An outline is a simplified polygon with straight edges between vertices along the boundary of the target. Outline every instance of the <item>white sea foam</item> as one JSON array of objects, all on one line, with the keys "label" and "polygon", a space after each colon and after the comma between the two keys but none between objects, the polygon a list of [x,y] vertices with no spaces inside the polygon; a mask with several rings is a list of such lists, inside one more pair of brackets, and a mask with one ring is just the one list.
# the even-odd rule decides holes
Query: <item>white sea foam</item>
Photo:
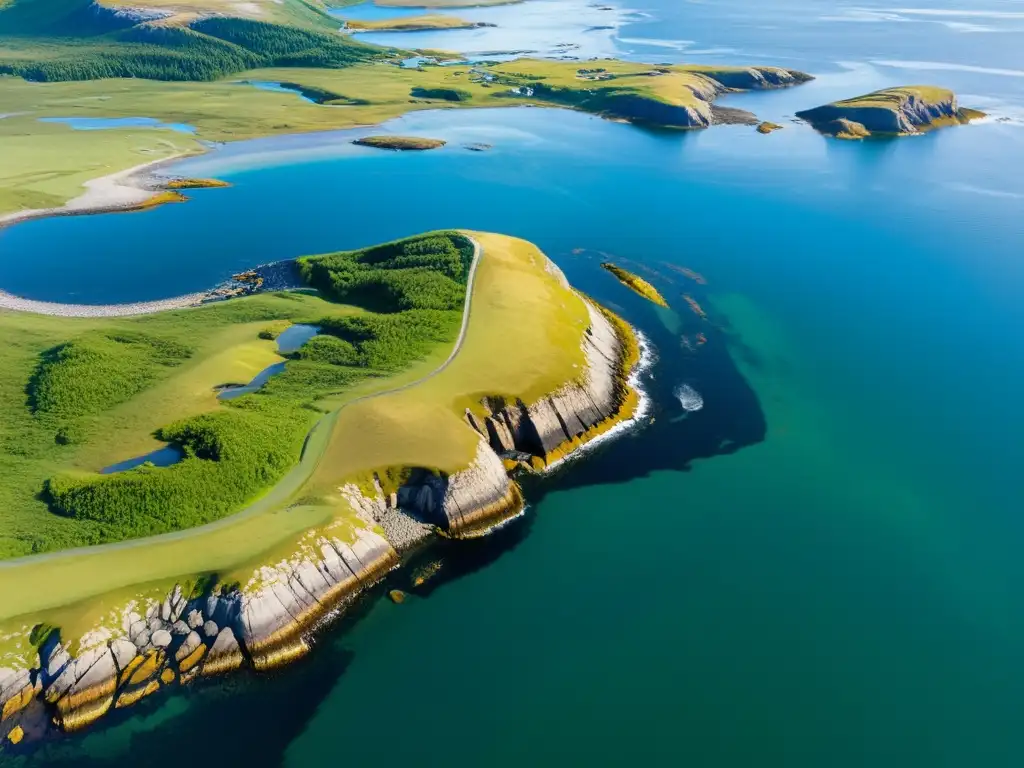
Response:
[{"label": "white sea foam", "polygon": [[683,383],[675,389],[674,394],[680,402],[680,404],[685,411],[692,412],[702,409],[704,402],[702,396],[690,385]]},{"label": "white sea foam", "polygon": [[916,16],[939,17],[956,17],[1011,20],[1015,19],[1019,20],[1024,19],[1024,12],[1007,11],[952,9],[905,8],[889,9],[895,13]]},{"label": "white sea foam", "polygon": [[975,194],[998,198],[1009,199],[1024,199],[1024,194],[1011,191],[986,188],[958,182],[952,182],[947,184],[947,188],[971,194]]},{"label": "white sea foam", "polygon": [[656,360],[654,348],[648,340],[640,331],[636,331],[637,340],[640,353],[640,360],[627,380],[628,385],[637,391],[638,399],[638,405],[633,417],[617,424],[606,432],[594,438],[565,456],[553,462],[541,471],[547,473],[567,462],[571,461],[588,452],[598,445],[613,439],[637,426],[640,422],[650,411],[652,402],[650,397],[640,384],[641,378],[650,368]]},{"label": "white sea foam", "polygon": [[694,41],[688,40],[681,40],[650,38],[643,38],[635,37],[627,38],[617,37],[616,42],[628,45],[639,45],[662,48],[672,49],[681,51],[694,44]]},{"label": "white sea foam", "polygon": [[871,60],[872,65],[901,69],[927,71],[956,71],[1007,76],[1012,77],[1024,77],[1024,70],[978,66],[945,62],[940,62],[905,60]]}]

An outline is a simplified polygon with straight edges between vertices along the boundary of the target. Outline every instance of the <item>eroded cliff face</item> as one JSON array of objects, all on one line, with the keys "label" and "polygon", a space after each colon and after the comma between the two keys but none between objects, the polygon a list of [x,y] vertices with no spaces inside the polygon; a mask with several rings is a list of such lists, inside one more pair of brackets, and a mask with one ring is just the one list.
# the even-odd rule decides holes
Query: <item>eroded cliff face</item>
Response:
[{"label": "eroded cliff face", "polygon": [[656,86],[656,78],[666,77],[681,81],[672,85],[678,89],[678,98],[672,99],[672,88],[658,87],[649,94],[640,91],[618,88],[613,85],[585,90],[552,87],[540,82],[533,84],[531,93],[537,98],[572,106],[610,118],[662,126],[690,129],[702,129],[718,123],[757,123],[755,115],[739,110],[712,106],[718,97],[731,91],[772,89],[795,86],[814,78],[804,73],[775,67],[751,67],[732,70],[684,71],[655,68],[648,74]]},{"label": "eroded cliff face", "polygon": [[973,110],[961,108],[954,93],[944,89],[894,88],[796,113],[797,117],[808,122],[819,132],[840,138],[863,138],[872,134],[893,135],[913,135],[939,127],[966,123],[982,114]]},{"label": "eroded cliff face", "polygon": [[357,529],[351,542],[320,532],[308,535],[289,559],[256,569],[247,585],[234,588],[219,586],[211,594],[187,595],[178,583],[162,599],[132,600],[115,613],[116,621],[103,616],[96,627],[79,638],[63,638],[58,629],[23,627],[24,643],[39,645],[36,663],[20,668],[0,668],[0,740],[21,741],[28,723],[39,723],[48,717],[65,730],[77,730],[90,724],[114,708],[129,706],[167,686],[189,683],[197,677],[223,674],[244,666],[262,670],[290,661],[308,651],[306,634],[331,611],[339,608],[398,565],[398,556],[387,540],[370,529]]}]

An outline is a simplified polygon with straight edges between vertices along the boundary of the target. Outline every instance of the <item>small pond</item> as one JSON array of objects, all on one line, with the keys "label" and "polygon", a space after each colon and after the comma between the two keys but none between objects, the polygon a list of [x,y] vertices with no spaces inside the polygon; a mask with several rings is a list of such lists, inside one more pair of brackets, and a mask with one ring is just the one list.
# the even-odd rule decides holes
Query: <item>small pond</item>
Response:
[{"label": "small pond", "polygon": [[238,82],[239,84],[254,87],[260,90],[273,92],[286,93],[298,96],[302,100],[311,103],[317,103],[316,101],[305,94],[302,89],[279,82],[255,80],[243,80]]},{"label": "small pond", "polygon": [[[258,391],[271,377],[285,371],[286,361],[281,361],[266,368],[259,373],[246,385],[230,385],[220,388],[218,396],[219,400],[231,400]],[[279,354],[286,355],[294,353],[310,339],[317,335],[320,329],[316,326],[301,324],[295,324],[282,331],[277,338],[277,346]]]},{"label": "small pond", "polygon": [[88,131],[93,130],[103,130],[127,128],[139,128],[168,129],[181,133],[192,134],[196,133],[196,127],[181,123],[166,123],[154,118],[140,117],[107,118],[89,117],[46,117],[39,118],[39,122],[65,124],[76,130]]},{"label": "small pond", "polygon": [[290,354],[295,352],[308,341],[319,333],[320,327],[304,324],[296,324],[290,326],[278,335],[276,340],[279,354]]},{"label": "small pond", "polygon": [[169,444],[150,453],[120,462],[109,466],[101,470],[101,474],[111,474],[121,472],[135,468],[147,463],[160,467],[170,466],[184,459],[184,453],[178,446]]}]

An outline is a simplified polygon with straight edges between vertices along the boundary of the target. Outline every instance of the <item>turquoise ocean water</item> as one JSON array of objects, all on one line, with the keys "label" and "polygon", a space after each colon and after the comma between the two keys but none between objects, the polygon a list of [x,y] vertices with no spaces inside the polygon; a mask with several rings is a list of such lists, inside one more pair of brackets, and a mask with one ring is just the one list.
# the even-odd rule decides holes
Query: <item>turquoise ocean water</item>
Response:
[{"label": "turquoise ocean water", "polygon": [[[490,541],[452,549],[433,588],[400,606],[368,600],[355,618],[321,638],[309,659],[270,677],[238,677],[146,703],[85,735],[51,744],[25,760],[32,765],[178,764],[184,754],[227,764],[303,766],[346,762],[353,765],[683,764],[697,766],[1019,766],[1024,758],[1024,502],[1024,355],[1021,348],[1024,232],[1024,9],[1012,2],[894,8],[817,2],[685,3],[651,0],[601,12],[570,0],[532,0],[521,5],[461,12],[493,16],[502,38],[492,29],[422,34],[422,47],[508,50],[543,19],[571,18],[544,40],[646,60],[776,64],[811,71],[819,80],[795,90],[729,97],[725,102],[787,126],[768,137],[741,126],[693,134],[653,132],[573,113],[533,108],[414,114],[385,129],[448,139],[445,149],[411,156],[350,147],[359,132],[248,142],[187,163],[180,172],[226,178],[233,188],[197,191],[191,203],[147,212],[30,222],[0,232],[0,288],[34,298],[101,302],[158,298],[205,287],[244,267],[298,254],[354,247],[431,228],[464,226],[531,238],[562,266],[575,284],[621,312],[653,341],[658,359],[646,380],[656,421],[528,488],[530,514]],[[827,141],[789,119],[794,111],[875,88],[915,82],[946,84],[993,119],[919,138],[855,144]],[[665,312],[635,297],[597,267],[605,255],[654,275],[673,306]],[[672,390],[684,382],[704,395],[704,410],[685,416]],[[664,265],[688,266],[708,279],[699,286]],[[708,322],[688,311],[684,291],[708,309]],[[473,141],[493,144],[489,152],[466,151]],[[700,331],[708,343],[687,349]]]}]

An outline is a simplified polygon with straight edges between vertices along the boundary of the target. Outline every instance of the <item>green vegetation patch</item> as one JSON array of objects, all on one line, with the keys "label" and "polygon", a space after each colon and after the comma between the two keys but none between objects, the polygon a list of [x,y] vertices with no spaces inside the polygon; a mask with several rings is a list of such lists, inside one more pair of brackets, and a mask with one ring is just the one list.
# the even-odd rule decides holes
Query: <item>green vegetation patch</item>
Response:
[{"label": "green vegetation patch", "polygon": [[600,265],[612,274],[622,283],[638,294],[660,306],[667,307],[667,303],[658,290],[649,282],[637,275],[609,262]]},{"label": "green vegetation patch", "polygon": [[[0,312],[0,329],[10,342],[0,352],[0,494],[0,558],[118,540],[198,526],[229,515],[264,495],[297,465],[313,425],[331,413],[330,400],[378,388],[423,359],[442,356],[458,334],[473,245],[457,233],[434,233],[372,248],[303,259],[305,273],[331,300],[297,293],[265,294],[196,308],[133,318],[64,318]],[[180,446],[186,458],[166,468],[147,465],[112,474],[99,474],[102,467],[146,453],[159,445],[159,441]],[[315,324],[323,331],[286,358],[276,353],[272,336],[291,323]],[[216,399],[216,385],[248,381],[268,365],[284,362],[284,367],[257,391],[228,401]]]},{"label": "green vegetation patch", "polygon": [[159,377],[158,368],[176,366],[188,358],[192,351],[190,347],[173,340],[136,332],[124,331],[91,334],[48,350],[42,355],[39,367],[28,386],[30,405],[36,413],[71,419],[100,412],[127,400]]},{"label": "green vegetation patch", "polygon": [[441,100],[453,102],[461,102],[468,101],[472,98],[472,94],[468,91],[462,89],[452,88],[443,88],[413,87],[409,93],[416,98]]},{"label": "green vegetation patch", "polygon": [[248,69],[265,66],[339,68],[376,56],[374,50],[340,35],[325,25],[296,26],[240,18],[216,17],[198,19],[189,26],[173,23],[138,23],[127,14],[117,14],[87,0],[17,0],[0,10],[0,74],[11,74],[35,81],[68,81],[120,77],[144,78],[158,80],[211,80]]}]

